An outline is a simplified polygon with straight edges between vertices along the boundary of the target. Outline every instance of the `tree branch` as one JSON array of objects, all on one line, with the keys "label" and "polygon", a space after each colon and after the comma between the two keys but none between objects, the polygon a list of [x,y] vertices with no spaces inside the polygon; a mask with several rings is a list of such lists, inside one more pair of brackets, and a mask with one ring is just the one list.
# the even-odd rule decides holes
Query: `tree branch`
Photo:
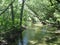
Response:
[{"label": "tree branch", "polygon": [[14,15],[13,6],[13,2],[11,5],[11,9],[12,21],[13,27],[14,25]]},{"label": "tree branch", "polygon": [[14,0],[4,9],[5,10],[1,12],[3,13],[0,13],[0,16],[7,10],[12,3],[14,3],[15,0]]},{"label": "tree branch", "polygon": [[37,15],[37,11],[36,13],[27,3],[26,6],[27,6],[29,10],[31,10],[40,21],[43,25],[48,24],[56,24],[54,23],[50,23],[45,21],[41,19],[40,18],[38,13]]},{"label": "tree branch", "polygon": [[52,7],[53,5],[52,0],[49,0],[51,4]]},{"label": "tree branch", "polygon": [[22,0],[21,12],[20,15],[20,33],[21,31],[20,36],[21,45],[23,45],[23,41],[22,30],[23,32],[22,27],[22,22],[23,14],[24,6],[25,0]]}]

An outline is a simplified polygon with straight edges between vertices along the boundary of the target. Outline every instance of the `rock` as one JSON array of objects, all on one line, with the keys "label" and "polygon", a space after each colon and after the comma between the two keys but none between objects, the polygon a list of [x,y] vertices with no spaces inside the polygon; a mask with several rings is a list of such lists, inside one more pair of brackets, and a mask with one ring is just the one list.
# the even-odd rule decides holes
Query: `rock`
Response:
[{"label": "rock", "polygon": [[8,45],[7,41],[5,40],[0,40],[0,45]]}]

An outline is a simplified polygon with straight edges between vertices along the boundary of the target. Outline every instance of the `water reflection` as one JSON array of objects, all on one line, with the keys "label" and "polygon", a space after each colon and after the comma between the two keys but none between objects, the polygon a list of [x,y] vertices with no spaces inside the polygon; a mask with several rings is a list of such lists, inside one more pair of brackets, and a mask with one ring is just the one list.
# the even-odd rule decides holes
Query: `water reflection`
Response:
[{"label": "water reflection", "polygon": [[[33,30],[32,29],[28,30],[25,30],[23,36],[23,45],[28,45],[29,39],[30,39],[34,38],[35,32],[34,30],[36,30],[38,29],[33,28],[35,29]],[[43,28],[42,26],[41,32],[38,32],[41,34],[40,37],[44,37],[44,34],[45,36],[47,29],[45,25]],[[20,38],[18,44],[19,45],[21,45]],[[40,30],[40,29],[39,28],[39,30]],[[37,38],[37,40],[38,40],[38,39]]]},{"label": "water reflection", "polygon": [[44,26],[41,30],[41,34],[44,35],[46,34],[47,30],[46,26]]},{"label": "water reflection", "polygon": [[[23,45],[27,45],[28,43],[28,35],[26,31],[23,36]],[[18,41],[18,45],[22,45],[20,41],[20,38]]]}]

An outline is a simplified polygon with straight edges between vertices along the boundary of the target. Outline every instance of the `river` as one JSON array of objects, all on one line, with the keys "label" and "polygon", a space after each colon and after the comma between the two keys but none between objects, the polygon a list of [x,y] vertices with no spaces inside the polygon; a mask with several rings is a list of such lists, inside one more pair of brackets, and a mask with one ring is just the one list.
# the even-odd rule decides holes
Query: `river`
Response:
[{"label": "river", "polygon": [[[34,28],[36,29],[28,29],[23,32],[23,45],[30,45],[27,43],[30,43],[28,42],[36,37],[33,37],[37,35],[35,35],[36,31],[34,31],[39,29],[36,27]],[[42,36],[43,37],[46,33],[46,29],[47,31],[46,27],[43,27],[40,32]],[[18,45],[21,45],[20,39],[18,39]],[[37,40],[38,40],[38,39],[37,38]]]}]

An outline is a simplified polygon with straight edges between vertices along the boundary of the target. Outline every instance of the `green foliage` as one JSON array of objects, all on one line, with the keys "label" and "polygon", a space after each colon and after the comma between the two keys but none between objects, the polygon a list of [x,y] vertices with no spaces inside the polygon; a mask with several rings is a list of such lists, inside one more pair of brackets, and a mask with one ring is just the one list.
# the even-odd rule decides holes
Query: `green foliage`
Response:
[{"label": "green foliage", "polygon": [[[60,28],[60,22],[59,24],[60,20],[60,3],[56,0],[26,0],[25,2],[23,16],[22,21],[22,25],[26,26],[29,28],[25,30],[27,30],[26,33],[28,34],[29,41],[33,40],[37,40],[39,44],[40,42],[40,41],[44,43],[45,42],[47,41],[45,39],[48,38],[47,40],[50,38],[52,39],[53,35],[55,38],[56,34],[55,36],[55,31],[57,31],[59,29],[60,30],[59,26]],[[16,27],[17,30],[20,30],[17,28],[20,28],[20,16],[21,8],[22,4],[19,4],[22,2],[17,2],[20,0],[15,0],[15,2],[13,4],[13,9],[14,13],[13,11],[14,15],[14,25],[12,22],[12,18],[10,5],[9,7],[4,13],[0,15],[0,31],[1,33],[5,33],[6,32],[11,30],[7,30],[14,27],[12,26]],[[0,0],[0,13],[2,13],[5,9],[6,8],[7,8],[9,4],[10,4],[12,0]],[[39,27],[33,25],[40,22],[42,25],[42,27]],[[58,35],[57,37],[57,41],[55,42],[59,42],[59,38],[60,39]],[[47,23],[45,25],[43,24],[42,23],[42,22]],[[43,29],[47,31],[45,33],[43,30]],[[25,33],[25,32],[23,32],[23,37]],[[51,34],[52,31],[53,34]],[[53,43],[55,43],[54,40]],[[51,42],[46,42],[49,43]],[[50,41],[52,41],[51,39]]]}]

